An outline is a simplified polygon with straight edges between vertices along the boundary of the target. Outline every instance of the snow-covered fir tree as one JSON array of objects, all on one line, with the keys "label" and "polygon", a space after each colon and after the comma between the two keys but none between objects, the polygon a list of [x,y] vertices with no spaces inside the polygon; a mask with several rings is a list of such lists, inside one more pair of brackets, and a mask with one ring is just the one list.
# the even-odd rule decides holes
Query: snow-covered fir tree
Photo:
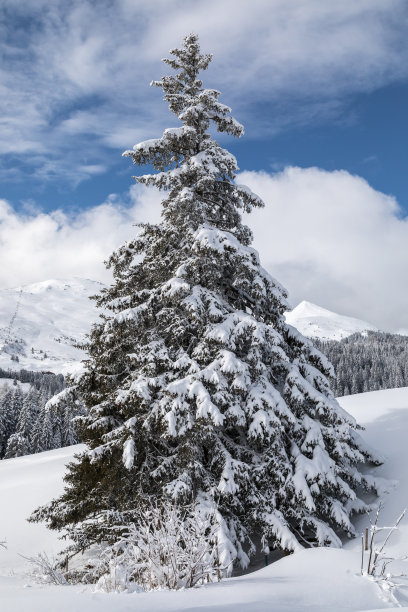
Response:
[{"label": "snow-covered fir tree", "polygon": [[[15,373],[0,371],[0,375],[10,378],[14,373],[18,377],[20,382],[30,383],[23,387],[15,381],[15,385],[4,384],[0,389],[0,459],[13,457],[40,452],[73,444],[78,442],[73,423],[75,417],[84,413],[83,407],[70,392],[66,393],[61,390],[63,386],[63,377],[58,375],[39,373],[22,370]],[[54,396],[55,391],[60,392]],[[55,397],[60,399],[55,402]]]},{"label": "snow-covered fir tree", "polygon": [[26,455],[32,452],[32,442],[33,432],[38,416],[39,394],[35,388],[30,388],[30,390],[25,394],[18,420],[15,433],[11,435],[8,441],[5,456],[6,459]]},{"label": "snow-covered fir tree", "polygon": [[340,533],[352,534],[351,513],[366,508],[358,492],[373,483],[357,469],[360,462],[376,461],[355,430],[355,421],[337,404],[326,377],[333,374],[328,360],[293,328],[286,324],[282,313],[287,309],[287,291],[262,268],[257,252],[251,247],[251,231],[241,222],[241,214],[264,203],[246,187],[236,183],[237,161],[209,133],[210,127],[238,138],[244,129],[230,114],[230,109],[219,101],[219,91],[204,88],[199,73],[208,67],[212,56],[201,54],[196,35],[188,35],[182,48],[171,50],[171,59],[164,60],[176,73],[153,83],[164,91],[164,97],[182,125],[165,130],[161,138],[146,141],[123,153],[138,165],[150,165],[156,172],[136,177],[137,182],[164,191],[161,223],[141,225],[139,235],[113,253],[108,263],[113,272],[115,282],[98,297],[97,304],[110,312],[91,331],[85,371],[72,388],[82,397],[89,411],[79,422],[80,437],[88,446],[69,467],[64,495],[34,513],[33,520],[46,520],[51,528],[66,528],[78,551],[96,542],[115,540],[121,528],[140,517],[140,511],[159,500],[198,506],[210,513],[217,512],[225,562],[231,558],[245,567],[260,540],[291,551],[310,545],[340,545]]},{"label": "snow-covered fir tree", "polygon": [[3,458],[6,452],[9,439],[16,431],[18,420],[23,404],[23,394],[20,386],[16,385],[11,388],[6,386],[0,396],[0,430],[1,434],[0,445],[0,458]]},{"label": "snow-covered fir tree", "polygon": [[4,383],[0,389],[0,457],[1,459],[4,455],[7,444],[7,418],[6,401],[8,401],[8,397],[9,389]]}]

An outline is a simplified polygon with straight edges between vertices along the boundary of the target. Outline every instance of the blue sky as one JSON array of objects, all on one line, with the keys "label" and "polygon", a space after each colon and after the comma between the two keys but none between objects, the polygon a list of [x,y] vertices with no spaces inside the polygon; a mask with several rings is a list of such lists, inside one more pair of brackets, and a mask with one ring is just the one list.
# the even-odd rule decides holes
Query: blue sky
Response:
[{"label": "blue sky", "polygon": [[[390,228],[385,242],[398,245],[382,253],[384,272],[367,281],[367,266],[347,285],[337,263],[350,239],[341,235],[334,246],[339,258],[323,272],[305,247],[316,282],[305,284],[302,263],[294,261],[289,252],[274,259],[255,231],[255,244],[272,269],[282,274],[295,302],[304,298],[339,311],[371,320],[383,327],[408,327],[408,300],[398,283],[408,261],[403,254],[408,212],[408,127],[408,6],[405,0],[342,0],[338,5],[322,0],[189,0],[154,0],[148,3],[137,0],[53,0],[3,0],[0,36],[3,41],[1,66],[0,197],[4,200],[0,226],[0,243],[10,244],[11,235],[26,236],[24,254],[35,263],[27,268],[9,257],[8,269],[0,279],[1,286],[38,280],[56,272],[104,276],[95,262],[105,251],[95,247],[83,255],[82,266],[69,265],[71,248],[91,218],[94,225],[87,228],[91,243],[105,240],[106,254],[128,235],[124,228],[129,220],[158,215],[158,201],[146,210],[147,195],[132,188],[133,167],[120,153],[140,140],[159,136],[163,129],[178,123],[168,112],[158,89],[149,87],[149,82],[169,70],[159,60],[191,30],[200,34],[202,50],[214,52],[214,59],[204,79],[206,85],[222,90],[222,101],[230,105],[236,118],[246,126],[246,136],[238,142],[224,137],[221,143],[236,155],[248,181],[256,184],[263,171],[271,181],[271,194],[277,183],[288,185],[280,195],[283,209],[290,208],[290,192],[312,177],[320,177],[305,202],[320,201],[329,179],[334,183],[329,190],[341,209],[342,200],[357,201],[344,226],[355,239],[354,257],[365,260],[367,249],[378,247],[381,226]],[[395,272],[395,296],[400,314],[396,317],[383,297],[380,306],[367,311],[378,298],[374,285],[390,282],[390,269]],[[371,242],[361,249],[367,238],[362,220],[359,237],[355,225],[361,200],[354,199],[364,183],[369,205],[364,210],[371,228]],[[109,210],[115,217],[118,230],[111,240],[105,239],[103,215]],[[319,227],[314,242],[329,231],[315,220],[308,230]],[[274,213],[279,220],[278,205],[272,202],[260,225]],[[300,175],[286,172],[291,166],[299,169]],[[54,270],[49,261],[59,261],[59,269]],[[362,298],[367,282],[370,291]],[[37,242],[28,239],[37,232]],[[269,205],[269,191],[263,195]]]}]

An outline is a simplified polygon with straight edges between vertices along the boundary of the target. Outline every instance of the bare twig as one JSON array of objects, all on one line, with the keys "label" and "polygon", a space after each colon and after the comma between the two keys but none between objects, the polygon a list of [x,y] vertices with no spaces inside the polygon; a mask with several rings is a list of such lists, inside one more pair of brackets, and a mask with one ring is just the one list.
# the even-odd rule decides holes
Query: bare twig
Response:
[{"label": "bare twig", "polygon": [[406,513],[406,509],[404,509],[404,510],[398,518],[393,526],[389,528],[389,532],[386,537],[381,547],[375,554],[373,566],[372,570],[372,574],[374,575],[377,563],[379,558],[381,558],[380,556],[388,542],[393,532],[398,529],[398,526],[401,521],[404,517]]},{"label": "bare twig", "polygon": [[[390,540],[391,535],[398,530],[399,525],[406,513],[406,509],[402,512],[393,525],[388,527],[378,526],[379,516],[384,505],[380,504],[376,512],[374,522],[368,514],[370,525],[369,554],[366,573],[383,588],[387,589],[393,601],[398,603],[394,596],[393,592],[397,587],[404,586],[396,583],[394,578],[406,576],[403,574],[396,576],[386,572],[389,565],[393,562],[398,560],[402,561],[408,559],[408,555],[398,557],[394,557],[384,552]],[[361,537],[362,554],[361,561],[361,574],[364,575],[364,552],[367,535],[364,539],[364,532]],[[388,531],[380,547],[375,548],[375,539],[379,532]]]},{"label": "bare twig", "polygon": [[377,509],[374,524],[370,521],[371,526],[370,549],[369,558],[368,562],[367,573],[371,575],[371,563],[373,552],[374,540],[377,526],[380,512],[382,509],[382,504],[380,503]]},{"label": "bare twig", "polygon": [[55,560],[50,559],[45,552],[41,553],[34,557],[25,556],[20,554],[20,556],[29,562],[33,568],[33,577],[41,582],[51,583],[57,585],[66,585],[67,583],[66,579],[62,572],[58,568]]}]

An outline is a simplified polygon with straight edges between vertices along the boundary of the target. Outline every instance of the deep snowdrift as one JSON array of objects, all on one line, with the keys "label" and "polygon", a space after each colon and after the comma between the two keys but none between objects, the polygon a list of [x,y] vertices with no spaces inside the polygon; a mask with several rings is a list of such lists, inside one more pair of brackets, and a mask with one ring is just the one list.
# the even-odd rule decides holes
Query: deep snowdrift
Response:
[{"label": "deep snowdrift", "polygon": [[[61,479],[65,465],[79,447],[72,447],[0,462],[0,539],[7,537],[8,550],[0,550],[0,608],[2,612],[19,612],[27,608],[32,612],[75,612],[104,612],[132,610],[155,612],[199,609],[203,612],[223,612],[310,611],[371,610],[395,607],[389,594],[367,578],[360,577],[360,539],[348,542],[342,550],[320,548],[304,551],[283,559],[268,567],[243,577],[226,580],[221,583],[187,591],[122,594],[93,593],[90,587],[61,587],[37,585],[24,574],[28,566],[19,553],[30,556],[42,551],[52,554],[60,546],[56,534],[49,532],[41,525],[28,524],[25,519],[36,506],[59,494],[63,486]],[[385,506],[379,523],[390,525],[408,503],[408,388],[360,394],[340,399],[342,406],[354,415],[366,428],[364,435],[367,442],[378,449],[386,458],[384,465],[375,469],[375,474],[393,482],[384,485],[388,492],[383,495]],[[394,557],[408,552],[408,516],[402,523],[399,531],[393,535],[387,548]],[[394,593],[402,605],[408,606],[408,589],[402,587]],[[367,526],[367,517],[360,517],[356,523],[360,532]],[[407,561],[389,569],[399,572],[408,569]]]}]

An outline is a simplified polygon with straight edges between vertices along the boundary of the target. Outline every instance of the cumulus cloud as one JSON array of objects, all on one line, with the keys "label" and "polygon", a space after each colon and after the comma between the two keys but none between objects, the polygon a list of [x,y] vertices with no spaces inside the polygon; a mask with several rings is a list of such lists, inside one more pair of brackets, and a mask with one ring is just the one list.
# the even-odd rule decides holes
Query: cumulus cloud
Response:
[{"label": "cumulus cloud", "polygon": [[[340,313],[364,319],[385,330],[408,328],[408,294],[405,287],[408,267],[408,221],[403,217],[394,197],[376,191],[363,179],[343,171],[328,172],[317,168],[287,168],[280,173],[242,172],[238,178],[264,199],[266,207],[252,212],[245,220],[254,232],[254,246],[259,250],[263,266],[288,288],[293,306],[305,299]],[[18,215],[5,201],[0,201],[0,286],[13,286],[54,277],[84,276],[109,282],[110,276],[102,264],[113,250],[138,231],[132,224],[143,221],[157,222],[160,218],[160,193],[136,185],[131,188],[126,202],[112,195],[101,205],[69,217],[61,211],[45,214],[33,211]]]},{"label": "cumulus cloud", "polygon": [[337,312],[366,320],[385,330],[394,330],[408,326],[408,294],[405,287],[408,269],[408,219],[404,218],[395,198],[375,190],[362,178],[343,171],[328,172],[317,168],[291,168],[273,175],[261,172],[243,172],[238,178],[264,199],[266,207],[253,212],[246,220],[255,233],[254,245],[259,251],[264,266],[288,288],[293,306],[305,299]]},{"label": "cumulus cloud", "polygon": [[[74,183],[91,175],[83,167],[101,168],[110,163],[106,147],[130,147],[139,139],[149,136],[169,122],[158,93],[147,88],[150,80],[163,74],[160,59],[191,30],[200,34],[203,49],[214,51],[215,58],[208,75],[208,82],[222,90],[226,100],[251,131],[275,132],[285,123],[309,123],[341,114],[345,95],[373,89],[407,76],[408,68],[408,41],[405,29],[407,6],[404,0],[344,0],[340,3],[326,3],[319,0],[251,0],[195,0],[157,0],[150,2],[135,0],[91,1],[2,0],[4,20],[0,24],[2,51],[0,102],[2,110],[0,137],[0,154],[13,155],[41,170],[38,174],[41,180],[63,176]],[[256,104],[274,102],[274,113],[259,124]]]},{"label": "cumulus cloud", "polygon": [[115,196],[110,196],[103,204],[74,215],[68,215],[58,209],[48,214],[32,211],[25,214],[17,213],[5,200],[0,200],[0,259],[2,263],[0,271],[0,286],[9,287],[44,280],[50,278],[64,278],[72,276],[80,276],[109,282],[112,278],[103,263],[115,248],[133,236],[137,231],[133,224],[145,221],[157,222],[160,217],[160,199],[157,194],[135,185],[130,191],[128,201],[124,202]]}]

